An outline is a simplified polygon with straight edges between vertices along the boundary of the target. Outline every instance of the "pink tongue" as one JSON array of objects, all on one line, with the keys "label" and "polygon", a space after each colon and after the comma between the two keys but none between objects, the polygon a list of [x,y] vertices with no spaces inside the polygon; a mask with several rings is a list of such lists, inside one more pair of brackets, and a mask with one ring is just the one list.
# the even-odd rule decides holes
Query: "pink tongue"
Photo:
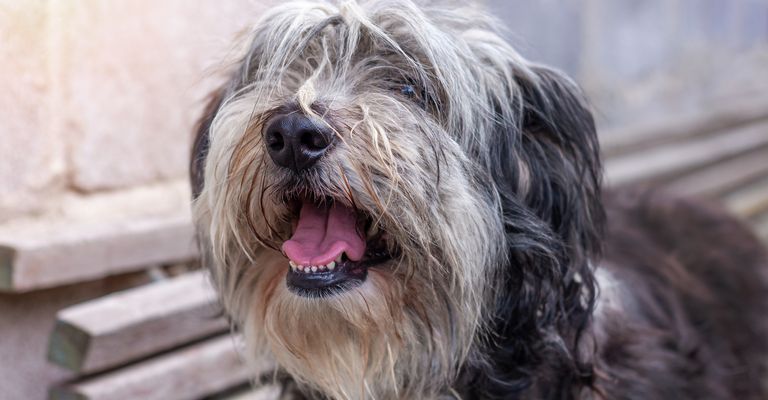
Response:
[{"label": "pink tongue", "polygon": [[282,249],[289,259],[299,265],[324,265],[333,261],[344,252],[350,260],[359,261],[364,255],[366,244],[364,239],[357,231],[357,219],[354,210],[337,203],[330,207],[320,207],[310,202],[305,201],[302,206],[297,227],[292,237],[282,245]]}]

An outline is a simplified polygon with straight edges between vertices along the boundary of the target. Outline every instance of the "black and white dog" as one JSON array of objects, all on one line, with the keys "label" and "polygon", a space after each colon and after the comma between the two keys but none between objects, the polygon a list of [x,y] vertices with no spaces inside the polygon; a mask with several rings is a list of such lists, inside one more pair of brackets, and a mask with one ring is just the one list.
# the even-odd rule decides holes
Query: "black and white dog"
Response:
[{"label": "black and white dog", "polygon": [[601,195],[601,162],[593,118],[577,86],[562,74],[524,59],[502,38],[496,22],[473,7],[395,0],[283,3],[259,21],[230,81],[215,94],[198,131],[192,164],[195,218],[203,255],[226,309],[246,339],[248,357],[273,359],[286,377],[285,398],[394,399],[765,399],[765,366],[768,361],[767,256],[760,243],[742,225],[713,207],[645,192]]}]

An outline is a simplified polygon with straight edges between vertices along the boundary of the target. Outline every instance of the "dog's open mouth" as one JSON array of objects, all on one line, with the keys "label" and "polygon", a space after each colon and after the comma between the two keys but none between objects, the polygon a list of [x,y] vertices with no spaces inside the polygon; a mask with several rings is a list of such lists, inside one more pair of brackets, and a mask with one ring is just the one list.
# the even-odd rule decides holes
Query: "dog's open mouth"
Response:
[{"label": "dog's open mouth", "polygon": [[295,228],[291,238],[282,244],[282,250],[289,260],[286,282],[289,289],[298,295],[309,297],[323,297],[335,294],[357,286],[366,280],[369,268],[391,259],[391,253],[388,249],[385,233],[377,227],[373,219],[339,202],[327,198],[321,201],[305,199],[297,202],[298,211],[294,223]]}]

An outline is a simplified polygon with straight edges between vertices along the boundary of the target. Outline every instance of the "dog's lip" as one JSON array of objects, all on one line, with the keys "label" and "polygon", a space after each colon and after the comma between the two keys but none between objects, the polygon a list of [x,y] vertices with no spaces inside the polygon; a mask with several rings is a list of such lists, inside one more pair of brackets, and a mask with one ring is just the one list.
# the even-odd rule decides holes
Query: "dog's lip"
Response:
[{"label": "dog's lip", "polygon": [[368,268],[364,263],[346,260],[339,262],[334,270],[329,270],[307,273],[289,268],[286,277],[286,283],[289,289],[294,293],[303,297],[326,297],[358,286],[364,282],[367,278]]},{"label": "dog's lip", "polygon": [[[300,297],[319,298],[328,297],[356,287],[366,281],[369,269],[377,267],[394,258],[392,253],[376,245],[370,246],[363,259],[359,261],[350,260],[345,257],[340,261],[336,262],[332,270],[326,269],[313,272],[304,272],[298,268],[294,268],[289,264],[286,276],[286,284],[289,290]],[[303,266],[303,268],[310,268],[310,266]]]}]

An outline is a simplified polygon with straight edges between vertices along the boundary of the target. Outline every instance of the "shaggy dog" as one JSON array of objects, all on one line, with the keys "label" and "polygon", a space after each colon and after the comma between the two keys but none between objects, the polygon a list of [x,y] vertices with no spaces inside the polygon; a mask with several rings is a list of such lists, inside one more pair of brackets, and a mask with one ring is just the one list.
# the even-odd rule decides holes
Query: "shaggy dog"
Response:
[{"label": "shaggy dog", "polygon": [[472,7],[393,0],[284,3],[266,14],[250,33],[250,41],[228,83],[216,93],[200,125],[192,163],[195,219],[205,263],[210,269],[224,307],[245,339],[249,358],[273,360],[280,368],[286,395],[295,398],[374,399],[766,399],[761,387],[767,354],[765,253],[750,232],[716,208],[642,192],[602,196],[600,155],[593,119],[578,86],[558,72],[523,59],[502,37],[498,23]]}]

